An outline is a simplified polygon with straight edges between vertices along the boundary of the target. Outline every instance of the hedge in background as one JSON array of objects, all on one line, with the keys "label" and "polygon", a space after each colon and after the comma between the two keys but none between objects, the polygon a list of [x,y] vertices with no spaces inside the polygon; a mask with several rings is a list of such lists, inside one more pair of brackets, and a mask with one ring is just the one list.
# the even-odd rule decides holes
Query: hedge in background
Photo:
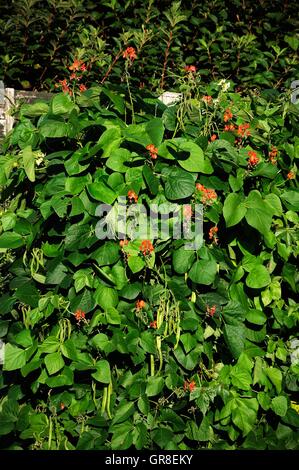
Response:
[{"label": "hedge in background", "polygon": [[169,89],[176,81],[176,77],[182,75],[182,64],[196,64],[204,82],[209,83],[210,79],[229,78],[239,82],[241,87],[247,89],[262,87],[284,89],[298,78],[298,2],[277,0],[254,2],[247,0],[233,0],[227,4],[223,1],[201,2],[142,1],[138,0],[101,2],[81,0],[63,1],[14,0],[10,2],[1,2],[0,11],[0,77],[9,87],[30,89],[52,89],[56,81],[63,78],[65,67],[77,58],[89,64],[89,85],[97,81],[119,83],[123,78],[123,68],[119,60],[125,47],[132,46],[138,50],[138,59],[134,65],[133,80],[136,86],[153,89]]}]

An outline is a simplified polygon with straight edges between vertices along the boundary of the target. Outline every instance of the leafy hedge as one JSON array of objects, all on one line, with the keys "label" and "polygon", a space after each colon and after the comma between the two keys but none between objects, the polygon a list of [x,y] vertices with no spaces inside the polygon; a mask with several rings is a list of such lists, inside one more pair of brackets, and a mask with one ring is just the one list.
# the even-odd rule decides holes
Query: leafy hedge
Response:
[{"label": "leafy hedge", "polygon": [[290,86],[291,81],[298,78],[298,7],[296,1],[267,0],[256,2],[249,0],[233,0],[227,3],[220,0],[199,2],[160,0],[156,2],[152,0],[105,1],[79,0],[65,1],[13,0],[9,2],[1,2],[0,9],[0,67],[0,77],[9,87],[30,89],[51,89],[56,81],[63,78],[66,68],[76,57],[88,64],[90,73],[88,86],[95,82],[108,80],[112,83],[119,83],[123,74],[120,58],[123,49],[131,45],[139,51],[132,78],[136,85],[154,90],[158,88],[168,89],[176,82],[175,77],[182,74],[182,64],[195,64],[205,82],[224,77],[238,81],[242,88],[271,87],[282,89]]},{"label": "leafy hedge", "polygon": [[[5,363],[0,374],[0,444],[2,448],[61,449],[195,449],[199,448],[298,449],[299,406],[295,398],[299,388],[297,284],[296,258],[298,253],[298,195],[296,175],[299,152],[298,109],[286,96],[243,96],[229,89],[226,82],[212,83],[195,97],[184,96],[180,103],[168,108],[154,97],[139,91],[130,97],[103,87],[94,87],[81,94],[56,94],[50,103],[40,102],[20,107],[17,124],[2,146],[0,173],[2,199],[0,243],[3,273],[0,306],[0,336],[5,343]],[[185,240],[99,240],[95,234],[97,221],[96,208],[101,203],[113,204],[120,195],[137,204],[166,203],[171,211],[173,203],[186,204],[204,203],[204,233],[201,248],[191,251],[184,250]],[[190,71],[187,80],[196,80]]]}]

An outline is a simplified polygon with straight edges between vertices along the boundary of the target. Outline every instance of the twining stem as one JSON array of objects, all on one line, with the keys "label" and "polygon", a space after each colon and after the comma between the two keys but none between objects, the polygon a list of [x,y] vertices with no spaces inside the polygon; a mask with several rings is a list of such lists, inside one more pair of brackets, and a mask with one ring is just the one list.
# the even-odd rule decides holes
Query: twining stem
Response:
[{"label": "twining stem", "polygon": [[132,124],[135,124],[135,119],[134,108],[132,96],[129,81],[128,63],[129,62],[126,62],[125,71],[125,75],[126,81],[129,97],[130,102],[131,106],[132,114]]},{"label": "twining stem", "polygon": [[119,51],[110,65],[107,70],[105,74],[100,83],[102,84],[104,83],[111,73],[116,63],[119,59],[121,57],[122,51]]},{"label": "twining stem", "polygon": [[164,84],[166,71],[169,53],[170,52],[170,48],[173,36],[173,32],[171,31],[170,31],[168,40],[167,45],[165,50],[163,67],[160,84],[160,87],[163,91],[164,87]]}]

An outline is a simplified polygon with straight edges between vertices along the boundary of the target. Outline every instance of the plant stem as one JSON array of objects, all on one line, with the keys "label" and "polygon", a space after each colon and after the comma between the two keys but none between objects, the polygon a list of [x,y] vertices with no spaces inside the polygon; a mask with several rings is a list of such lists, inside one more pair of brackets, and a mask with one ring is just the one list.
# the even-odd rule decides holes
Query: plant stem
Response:
[{"label": "plant stem", "polygon": [[163,91],[164,87],[164,84],[166,71],[168,59],[169,53],[173,35],[173,33],[174,32],[170,31],[168,40],[164,56],[164,60],[162,74],[160,83],[160,87]]}]

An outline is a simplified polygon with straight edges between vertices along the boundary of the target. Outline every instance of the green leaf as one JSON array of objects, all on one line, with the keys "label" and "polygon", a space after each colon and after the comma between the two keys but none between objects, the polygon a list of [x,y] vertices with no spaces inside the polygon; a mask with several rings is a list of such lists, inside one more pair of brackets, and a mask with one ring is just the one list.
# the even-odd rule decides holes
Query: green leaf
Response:
[{"label": "green leaf", "polygon": [[131,255],[128,260],[128,265],[132,272],[135,273],[139,272],[140,271],[145,267],[145,263],[143,259],[139,256],[133,256]]},{"label": "green leaf", "polygon": [[111,378],[110,365],[108,361],[104,359],[100,359],[96,364],[96,372],[92,374],[92,377],[96,379],[98,381],[102,383],[109,384],[111,380]]},{"label": "green leaf", "polygon": [[128,170],[128,166],[125,165],[125,163],[130,161],[131,159],[131,152],[128,150],[123,148],[119,148],[111,152],[109,157],[106,163],[106,166],[114,171],[122,173],[124,173]]},{"label": "green leaf", "polygon": [[246,285],[251,288],[257,289],[265,287],[271,283],[271,277],[266,267],[262,265],[258,265],[253,268],[249,274],[246,279]]},{"label": "green leaf", "polygon": [[247,211],[245,215],[246,220],[248,224],[266,236],[269,232],[272,220],[273,208],[263,199],[261,195],[257,190],[252,190],[246,200]]},{"label": "green leaf", "polygon": [[4,358],[4,364],[3,369],[9,371],[10,371],[22,368],[26,363],[26,350],[21,349],[8,343],[8,344],[5,345]]},{"label": "green leaf", "polygon": [[198,172],[206,174],[210,174],[213,173],[213,168],[209,160],[205,160],[204,155],[202,150],[195,142],[187,141],[178,143],[178,150],[181,152],[187,152],[191,155],[185,160],[177,160],[180,166],[187,171],[192,172]]},{"label": "green leaf", "polygon": [[107,323],[112,324],[121,324],[121,318],[119,313],[115,308],[111,307],[107,309],[105,313],[106,317]]},{"label": "green leaf", "polygon": [[164,449],[166,448],[169,442],[171,442],[174,437],[174,433],[169,429],[164,427],[160,427],[159,429],[155,429],[152,433],[152,437],[154,442],[160,447],[158,448]]},{"label": "green leaf", "polygon": [[275,387],[278,394],[279,393],[281,392],[282,384],[282,374],[280,370],[276,368],[272,367],[268,367],[265,371],[266,374]]},{"label": "green leaf", "polygon": [[32,150],[31,146],[26,146],[22,151],[22,157],[23,161],[24,169],[28,178],[31,182],[35,182],[35,157],[32,151]]},{"label": "green leaf", "polygon": [[[241,405],[243,406],[239,406],[235,408],[232,412],[232,421],[242,432],[244,438],[252,429],[254,425],[256,418],[256,411],[253,409],[249,407],[244,404]],[[242,402],[245,400],[238,400],[238,402]]]},{"label": "green leaf", "polygon": [[162,390],[164,385],[164,379],[161,377],[151,377],[151,376],[147,378],[146,395],[149,397],[158,395]]},{"label": "green leaf", "polygon": [[246,337],[245,326],[242,324],[236,325],[232,325],[226,324],[224,327],[224,337],[227,344],[234,358],[238,358],[243,351],[245,347],[245,341]]},{"label": "green leaf", "polygon": [[13,232],[5,232],[0,235],[0,248],[11,248],[11,249],[20,247],[25,244],[25,241],[23,237],[17,233]]},{"label": "green leaf", "polygon": [[98,147],[103,149],[102,159],[103,158],[111,157],[110,156],[114,150],[118,149],[120,144],[122,140],[121,135],[121,131],[120,127],[116,126],[118,127],[112,127],[108,129],[105,130],[101,136],[98,142]]},{"label": "green leaf", "polygon": [[199,260],[194,263],[189,273],[189,276],[192,281],[196,283],[205,285],[209,285],[213,283],[215,279],[217,271],[217,263],[213,260]]},{"label": "green leaf", "polygon": [[103,202],[107,204],[112,204],[115,200],[117,196],[117,195],[104,181],[100,180],[100,181],[93,183],[87,185],[87,189],[89,193],[92,197],[98,201]]},{"label": "green leaf", "polygon": [[247,370],[237,365],[233,368],[233,369],[231,373],[232,384],[236,387],[242,390],[250,390],[252,381],[251,375],[250,371]]},{"label": "green leaf", "polygon": [[195,186],[194,180],[193,176],[185,171],[175,167],[176,168],[170,168],[168,174],[167,172],[165,187],[165,194],[166,198],[170,200],[174,200],[183,199],[188,197],[194,192]]},{"label": "green leaf", "polygon": [[157,177],[154,174],[152,170],[149,166],[145,165],[144,164],[143,171],[143,175],[147,185],[148,185],[150,192],[154,195],[156,195],[158,192],[159,185],[159,181]]},{"label": "green leaf", "polygon": [[40,132],[40,133],[43,137],[50,138],[59,138],[66,137],[68,132],[68,129],[67,125],[64,121],[51,119],[47,119],[43,120],[39,128]]},{"label": "green leaf", "polygon": [[183,274],[189,270],[193,263],[195,258],[195,252],[190,250],[186,250],[183,246],[173,252],[173,256],[172,258],[175,271],[179,274]]},{"label": "green leaf", "polygon": [[121,403],[116,409],[116,411],[112,421],[112,425],[126,421],[134,412],[135,408],[133,403],[129,402],[130,403]]},{"label": "green leaf", "polygon": [[159,146],[162,141],[164,133],[164,127],[163,122],[161,118],[154,118],[147,122],[145,126],[145,130],[148,137],[147,138],[145,144],[145,146],[149,144],[154,144],[155,146]]},{"label": "green leaf", "polygon": [[52,113],[55,115],[59,115],[70,114],[71,112],[75,107],[75,105],[72,99],[69,94],[62,93],[64,94],[59,94],[57,95],[52,99],[51,106]]},{"label": "green leaf", "polygon": [[95,300],[99,306],[100,305],[104,310],[106,310],[112,307],[116,307],[118,303],[118,295],[116,290],[112,288],[100,284],[95,293]]},{"label": "green leaf", "polygon": [[263,325],[267,320],[267,316],[260,310],[258,310],[252,309],[248,311],[246,315],[246,320],[253,324],[259,325]]},{"label": "green leaf", "polygon": [[120,252],[118,244],[114,242],[110,241],[106,241],[104,244],[91,254],[91,258],[95,260],[97,262],[98,266],[103,266],[115,264],[118,260],[120,256]]},{"label": "green leaf", "polygon": [[271,406],[272,409],[277,415],[282,417],[286,415],[288,407],[288,401],[286,397],[284,396],[277,396],[272,399]]},{"label": "green leaf", "polygon": [[244,199],[240,194],[230,193],[226,198],[224,204],[223,211],[223,215],[226,223],[226,227],[230,227],[236,225],[242,220],[245,215],[247,210],[244,203]]},{"label": "green leaf", "polygon": [[44,359],[47,370],[50,375],[52,375],[56,373],[64,367],[64,361],[62,357],[60,352],[55,352],[50,354],[46,355]]}]

